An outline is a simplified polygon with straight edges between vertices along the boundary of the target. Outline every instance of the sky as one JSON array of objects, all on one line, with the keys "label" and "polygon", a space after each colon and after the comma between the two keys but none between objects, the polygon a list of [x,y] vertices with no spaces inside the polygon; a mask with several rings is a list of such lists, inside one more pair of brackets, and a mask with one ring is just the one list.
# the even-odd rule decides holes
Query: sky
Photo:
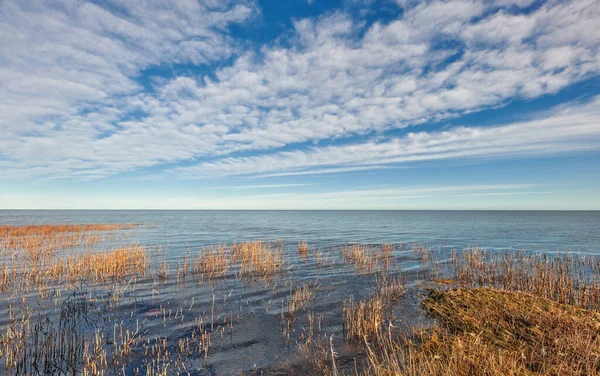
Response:
[{"label": "sky", "polygon": [[78,0],[0,0],[0,209],[415,209],[600,210],[600,1],[470,0],[430,1],[398,0],[177,0],[82,1]]}]

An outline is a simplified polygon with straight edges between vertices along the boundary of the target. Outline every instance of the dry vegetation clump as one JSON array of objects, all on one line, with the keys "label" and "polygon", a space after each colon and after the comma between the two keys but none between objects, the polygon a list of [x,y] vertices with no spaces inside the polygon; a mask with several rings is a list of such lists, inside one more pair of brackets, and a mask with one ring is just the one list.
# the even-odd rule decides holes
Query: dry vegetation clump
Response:
[{"label": "dry vegetation clump", "polygon": [[560,254],[554,255],[519,252],[511,252],[499,254],[494,254],[478,249],[472,249],[462,252],[453,254],[451,264],[452,269],[456,282],[463,287],[481,287],[488,286],[510,291],[519,291],[550,299],[560,303],[596,310],[600,310],[600,285],[597,279],[598,273],[596,269],[599,261],[593,256],[576,256],[572,254]]},{"label": "dry vegetation clump", "polygon": [[[416,330],[403,334],[389,326],[381,325],[381,304],[376,300],[354,304],[354,311],[344,310],[345,332],[364,337],[362,343],[368,354],[366,375],[600,375],[600,286],[597,281],[600,263],[595,257],[566,254],[535,254],[523,252],[491,253],[477,248],[453,253],[451,259],[446,265],[436,266],[441,274],[431,281],[443,291],[433,291],[421,305],[431,317],[438,319],[439,326],[425,330]],[[431,250],[416,247],[424,264],[435,263]],[[386,274],[377,277],[385,281]],[[454,290],[447,290],[452,286],[461,288]]]},{"label": "dry vegetation clump", "polygon": [[300,339],[299,347],[301,351],[306,351],[310,352],[311,348],[315,341],[319,341],[321,334],[323,322],[323,314],[316,314],[313,312],[309,312],[306,316],[306,324],[303,328],[302,333]]},{"label": "dry vegetation clump", "polygon": [[594,375],[600,374],[600,314],[587,310],[561,304],[525,293],[501,291],[489,288],[475,288],[432,292],[422,305],[431,316],[439,319],[440,327],[430,331],[415,333],[412,339],[394,339],[390,336],[382,336],[382,346],[376,350],[371,349],[369,360],[369,374],[382,375]]},{"label": "dry vegetation clump", "polygon": [[352,297],[344,302],[342,312],[343,330],[344,340],[356,343],[373,343],[377,344],[381,339],[382,334],[387,326],[393,324],[394,319],[393,314],[391,309],[393,302],[400,298],[406,291],[405,287],[399,277],[393,277],[389,276],[385,273],[381,273],[377,279],[377,294],[357,302]]},{"label": "dry vegetation clump", "polygon": [[[282,326],[282,336],[285,341],[289,343],[292,329],[293,331],[293,326],[296,320],[297,313],[302,310],[306,309],[309,303],[315,296],[319,286],[315,282],[312,286],[307,283],[293,289],[290,287],[290,295],[282,304],[282,309],[280,317]],[[312,318],[312,314],[309,314],[309,323]]]},{"label": "dry vegetation clump", "polygon": [[117,230],[135,228],[136,224],[59,224],[57,225],[28,225],[22,226],[0,225],[0,245],[5,251],[18,251],[24,253],[29,262],[33,264],[38,260],[52,255],[59,251],[76,247],[80,248],[90,249],[95,245],[99,243],[107,237],[113,232]]},{"label": "dry vegetation clump", "polygon": [[376,281],[378,294],[381,296],[390,304],[399,299],[403,295],[407,292],[407,290],[404,284],[402,275],[396,276],[389,275],[388,273],[382,272],[377,276]]},{"label": "dry vegetation clump", "polygon": [[64,280],[69,282],[84,281],[97,281],[114,280],[134,275],[144,277],[147,270],[149,257],[146,249],[138,245],[135,245],[130,247],[101,252],[88,252],[84,254],[71,255],[54,263],[49,265],[45,277],[56,281]]},{"label": "dry vegetation clump", "polygon": [[356,302],[353,297],[344,301],[343,310],[343,326],[344,340],[352,342],[363,342],[370,343],[377,340],[381,335],[382,330],[386,327],[386,323],[391,321],[388,312],[384,299],[380,296],[376,296]]},{"label": "dry vegetation clump", "polygon": [[28,307],[18,310],[10,308],[8,312],[8,325],[0,334],[0,357],[3,357],[6,374],[25,375],[65,375],[69,374],[98,375],[110,374],[109,370],[117,370],[123,362],[140,342],[139,326],[135,331],[123,328],[123,322],[114,323],[110,340],[99,325],[101,318],[97,314],[97,307],[90,301],[74,293],[61,304],[58,321],[51,319],[48,313],[36,313]]},{"label": "dry vegetation clump", "polygon": [[[336,359],[337,355],[331,344],[331,337],[314,335],[309,337],[309,341],[300,344],[299,348],[300,352],[299,363],[291,373],[289,368],[280,374],[292,375],[329,375],[327,376],[339,375],[336,365]],[[320,332],[320,328],[317,330]]]},{"label": "dry vegetation clump", "polygon": [[95,231],[112,231],[122,229],[129,229],[139,226],[135,224],[43,224],[41,225],[26,225],[22,226],[4,225],[0,225],[0,238],[29,236],[34,235],[46,235],[71,232],[76,233]]},{"label": "dry vegetation clump", "polygon": [[377,347],[367,345],[368,352],[366,368],[361,375],[384,376],[469,376],[477,375],[488,376],[521,375],[535,375],[519,365],[518,360],[508,354],[498,351],[496,347],[482,340],[478,335],[464,334],[454,334],[439,328],[434,328],[430,330],[415,330],[410,337],[395,337],[390,327],[386,334],[381,335]]},{"label": "dry vegetation clump", "polygon": [[16,374],[66,374],[74,371],[79,367],[83,357],[84,341],[83,326],[78,323],[87,312],[88,308],[86,304],[73,304],[72,300],[66,300],[62,307],[59,325],[55,325],[46,315],[34,316],[32,310],[24,309],[18,317],[12,309],[8,311],[9,324],[4,333],[0,334],[1,353],[4,353],[5,371],[14,370]]},{"label": "dry vegetation clump", "polygon": [[230,268],[236,268],[235,273],[238,278],[259,276],[265,278],[269,277],[281,271],[284,265],[284,261],[282,252],[283,246],[282,242],[271,243],[260,241],[254,241],[234,244],[229,248],[225,245],[203,249],[193,262],[188,264],[187,257],[184,259],[180,274],[187,275],[189,271],[203,281],[210,281],[215,278],[225,276]]},{"label": "dry vegetation clump", "polygon": [[384,244],[381,246],[381,250],[382,251],[377,254],[377,261],[382,264],[383,264],[385,270],[389,270],[390,266],[390,263],[392,259],[392,250],[393,248],[391,244]]},{"label": "dry vegetation clump", "polygon": [[108,252],[98,252],[99,246],[104,245],[106,241],[117,238],[113,230],[133,228],[137,225],[129,224],[89,224],[83,225],[66,224],[54,225],[0,226],[0,291],[17,290],[27,291],[32,288],[41,288],[57,281],[72,281],[90,278],[97,280],[118,278],[130,274],[144,274],[145,252],[138,246],[125,247]]},{"label": "dry vegetation clump", "polygon": [[299,287],[295,288],[293,292],[287,300],[287,310],[290,315],[294,315],[295,312],[300,310],[306,308],[308,304],[315,295],[318,288],[315,282],[312,286],[306,283]]},{"label": "dry vegetation clump", "polygon": [[432,292],[422,305],[432,317],[438,318],[443,326],[455,333],[476,333],[485,341],[496,346],[503,351],[512,352],[516,357],[521,359],[524,366],[533,372],[548,374],[591,374],[600,372],[600,314],[591,311],[557,303],[550,300],[523,293],[500,291],[488,287],[469,290],[460,289],[442,292]]},{"label": "dry vegetation clump", "polygon": [[215,277],[225,275],[230,265],[230,259],[226,246],[218,246],[220,247],[203,249],[198,257],[194,266],[193,271],[196,274],[201,274],[203,278],[211,279]]},{"label": "dry vegetation clump", "polygon": [[392,246],[389,244],[384,244],[380,246],[372,246],[355,244],[341,248],[340,253],[343,257],[344,261],[348,264],[354,265],[356,269],[357,273],[370,273],[376,270],[389,270],[392,259]]},{"label": "dry vegetation clump", "polygon": [[305,241],[303,241],[298,243],[297,251],[299,255],[303,257],[307,257],[309,253],[309,247],[307,242]]},{"label": "dry vegetation clump", "polygon": [[240,262],[239,277],[250,277],[257,276],[266,278],[278,273],[283,269],[284,262],[282,250],[282,246],[278,244],[272,245],[270,243],[262,241],[255,241],[251,242],[246,242],[238,244],[234,244],[231,248],[233,262]]},{"label": "dry vegetation clump", "polygon": [[433,261],[433,251],[431,248],[423,246],[417,245],[413,245],[412,247],[412,251],[417,253],[419,257],[422,264],[427,264]]},{"label": "dry vegetation clump", "polygon": [[343,248],[343,258],[346,263],[351,264],[355,266],[357,272],[363,272],[370,273],[374,269],[377,264],[377,261],[375,251],[372,247],[370,247],[363,245],[356,244]]}]

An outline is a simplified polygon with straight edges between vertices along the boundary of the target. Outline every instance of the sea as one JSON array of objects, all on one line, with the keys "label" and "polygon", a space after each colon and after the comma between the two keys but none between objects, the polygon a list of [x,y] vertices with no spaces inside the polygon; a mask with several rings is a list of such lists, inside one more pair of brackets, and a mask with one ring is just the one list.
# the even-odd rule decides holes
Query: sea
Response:
[{"label": "sea", "polygon": [[283,240],[292,244],[305,240],[313,247],[328,247],[352,243],[376,244],[387,243],[416,244],[436,248],[448,249],[483,248],[491,251],[518,250],[541,252],[569,252],[600,253],[600,211],[207,211],[201,210],[197,211],[71,210],[0,210],[0,224],[21,225],[25,224],[88,223],[135,223],[141,225],[136,234],[140,242],[155,245],[164,245],[174,254],[191,247],[261,239],[266,241]]}]

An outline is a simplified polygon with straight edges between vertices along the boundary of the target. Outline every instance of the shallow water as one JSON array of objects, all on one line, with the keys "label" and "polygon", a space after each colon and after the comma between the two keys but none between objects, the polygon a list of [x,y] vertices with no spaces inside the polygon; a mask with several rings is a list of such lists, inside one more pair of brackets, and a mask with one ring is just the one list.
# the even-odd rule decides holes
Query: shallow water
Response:
[{"label": "shallow water", "polygon": [[282,239],[291,244],[306,239],[312,246],[323,247],[352,243],[416,243],[428,246],[453,248],[482,247],[491,250],[513,249],[543,251],[576,251],[597,253],[600,249],[600,211],[0,211],[0,224],[77,223],[139,223],[144,225],[137,235],[142,243],[167,245],[171,254],[181,253],[187,247],[199,247],[205,245],[257,239],[269,240]]},{"label": "shallow water", "polygon": [[[308,312],[320,318],[323,326],[317,336],[323,339],[331,338],[339,353],[349,352],[341,337],[341,316],[343,301],[352,296],[360,300],[375,289],[376,273],[357,273],[355,267],[344,262],[338,248],[351,243],[372,244],[393,243],[391,275],[403,274],[412,291],[396,307],[395,312],[399,325],[426,325],[427,321],[418,309],[420,276],[428,271],[422,269],[418,255],[410,250],[413,243],[442,250],[480,247],[495,251],[520,250],[543,252],[576,252],[596,254],[600,251],[600,212],[370,211],[0,211],[0,224],[81,223],[139,223],[141,227],[125,231],[125,240],[139,242],[155,251],[159,248],[169,267],[169,276],[165,281],[155,274],[134,282],[126,281],[111,289],[90,285],[81,286],[74,292],[93,302],[94,325],[110,333],[115,321],[130,329],[139,328],[140,341],[167,338],[167,347],[175,358],[179,341],[189,339],[200,318],[205,325],[204,330],[213,336],[208,358],[197,352],[186,352],[184,363],[190,374],[230,375],[253,370],[291,372],[303,358],[298,346],[306,335]],[[183,257],[196,254],[205,246],[253,240],[284,240],[285,272],[270,279],[238,279],[232,272],[209,283],[176,277]],[[309,284],[316,292],[308,307],[297,314],[288,335],[285,304],[292,290],[304,283]],[[37,312],[47,313],[56,321],[63,303],[74,291],[62,291],[61,296],[40,301],[35,291],[29,294],[27,304]],[[124,368],[126,374],[134,374],[137,367],[143,375],[148,356],[138,344]],[[19,303],[20,297],[8,292],[1,295],[2,309]],[[302,258],[296,251],[297,243],[305,239],[311,248],[310,257]],[[123,291],[117,305],[108,303],[117,290]],[[5,315],[0,324],[7,325],[8,319]],[[175,366],[168,371],[175,374]]]}]

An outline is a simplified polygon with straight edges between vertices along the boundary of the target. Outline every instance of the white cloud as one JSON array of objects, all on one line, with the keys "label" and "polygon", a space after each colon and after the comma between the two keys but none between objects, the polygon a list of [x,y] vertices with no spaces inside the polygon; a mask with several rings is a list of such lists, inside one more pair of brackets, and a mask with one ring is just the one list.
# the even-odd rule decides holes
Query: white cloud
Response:
[{"label": "white cloud", "polygon": [[[68,196],[57,194],[34,195],[20,194],[9,197],[0,196],[0,208],[40,208],[59,209],[63,208],[132,209],[303,209],[326,209],[353,208],[358,209],[371,208],[389,209],[398,208],[428,208],[437,200],[452,197],[450,204],[446,202],[447,208],[455,208],[452,203],[459,200],[465,195],[502,196],[528,196],[538,197],[542,194],[559,194],[565,191],[544,191],[545,187],[527,184],[494,184],[480,185],[403,186],[381,189],[346,190],[321,193],[307,193],[297,192],[270,194],[219,196],[202,195],[202,197],[192,196],[164,195],[159,199],[139,193],[124,197],[108,197],[100,195],[82,194]],[[487,201],[487,207],[494,207],[493,203]],[[538,188],[536,192],[527,191],[534,187]]]},{"label": "white cloud", "polygon": [[[491,193],[501,194],[529,188],[535,186],[528,184],[489,184],[487,185],[469,185],[447,186],[430,186],[408,187],[400,187],[381,189],[371,189],[338,191],[321,193],[301,194],[297,193],[291,194],[280,194],[279,197],[294,197],[303,200],[323,200],[327,201],[336,200],[394,200],[406,198],[423,197],[428,197],[432,195],[458,195],[463,192],[470,192]],[[261,197],[257,195],[255,198]]]},{"label": "white cloud", "polygon": [[[42,142],[49,142],[53,147],[65,146],[63,151],[53,150],[52,159],[72,158],[97,160],[102,157],[87,153],[74,146],[83,143],[82,147],[88,150],[93,148],[100,134],[121,129],[114,125],[131,109],[121,103],[123,98],[140,92],[142,88],[135,80],[141,70],[154,65],[180,63],[204,63],[230,56],[233,52],[232,39],[222,32],[229,24],[242,21],[250,16],[253,10],[252,4],[224,2],[168,1],[146,1],[108,2],[100,5],[80,0],[56,1],[3,1],[0,5],[0,100],[0,126],[6,138],[18,138],[18,143],[3,142],[1,150],[18,159],[44,158],[40,151],[48,152]],[[23,155],[14,152],[22,146],[38,150],[25,150]]]},{"label": "white cloud", "polygon": [[[222,159],[179,171],[195,176],[249,173],[283,173],[315,167],[341,169],[431,158],[539,154],[550,147],[553,151],[590,149],[589,142],[572,141],[573,134],[561,132],[560,126],[548,129],[525,125],[528,134],[550,134],[554,137],[541,143],[513,144],[500,127],[489,130],[471,128],[457,129],[444,133],[415,133],[407,138],[328,148],[305,148],[293,152],[273,154],[267,151],[285,146],[371,134],[443,119],[503,104],[515,98],[531,98],[557,91],[600,71],[600,36],[590,31],[600,29],[600,8],[594,0],[567,2],[549,1],[531,13],[520,13],[518,8],[530,5],[528,1],[495,3],[486,1],[400,2],[406,9],[399,18],[387,24],[377,23],[364,30],[362,24],[339,12],[319,19],[302,19],[295,22],[295,33],[286,43],[264,45],[257,54],[236,49],[233,39],[225,34],[227,25],[245,20],[255,12],[253,4],[177,2],[164,7],[162,2],[129,2],[105,8],[81,1],[58,2],[3,2],[0,6],[0,98],[0,126],[7,137],[0,139],[0,166],[4,175],[64,178],[91,178],[210,156]],[[156,92],[144,92],[135,79],[143,69],[157,64],[202,63],[234,56],[233,63],[210,76],[180,77],[155,83]],[[226,155],[240,151],[268,152],[258,157],[230,158]],[[566,128],[571,132],[592,132],[583,125]],[[443,141],[447,136],[460,141],[450,146]],[[509,131],[527,137],[517,126]],[[425,150],[426,157],[410,150]]]},{"label": "white cloud", "polygon": [[383,141],[371,141],[338,146],[320,147],[241,158],[226,158],[213,162],[202,163],[191,167],[176,168],[175,175],[197,178],[233,175],[264,174],[268,176],[304,174],[344,171],[358,169],[379,168],[387,164],[402,164],[427,161],[454,159],[507,158],[554,155],[563,153],[600,150],[600,96],[585,104],[566,106],[533,120],[492,127],[458,127],[439,132],[412,132],[403,137],[388,138]]},{"label": "white cloud", "polygon": [[294,184],[272,184],[250,185],[245,185],[228,187],[226,188],[241,189],[263,189],[282,188],[299,187],[303,187],[313,185],[311,184],[301,183],[298,183]]}]

